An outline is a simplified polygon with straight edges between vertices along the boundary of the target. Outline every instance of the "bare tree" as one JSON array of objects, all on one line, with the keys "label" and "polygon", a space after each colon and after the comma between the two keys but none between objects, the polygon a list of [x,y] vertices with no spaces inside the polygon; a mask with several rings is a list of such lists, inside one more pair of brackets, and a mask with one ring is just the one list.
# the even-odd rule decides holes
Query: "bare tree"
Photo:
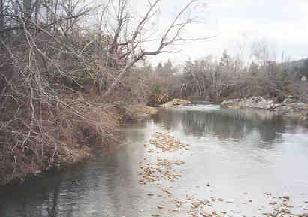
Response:
[{"label": "bare tree", "polygon": [[[1,32],[4,28],[4,21],[5,23],[4,18],[4,0],[0,0],[0,30]],[[1,38],[1,34],[0,36]]]},{"label": "bare tree", "polygon": [[[153,50],[147,50],[143,47],[144,41],[142,41],[145,26],[149,23],[151,19],[155,14],[157,7],[161,0],[156,0],[152,2],[149,2],[149,6],[144,15],[141,19],[137,26],[130,36],[126,36],[128,35],[123,33],[127,28],[128,22],[129,20],[127,4],[127,0],[118,0],[118,6],[119,4],[117,15],[117,25],[112,41],[111,45],[109,49],[110,56],[114,62],[115,61],[117,66],[121,66],[120,70],[118,74],[104,95],[105,97],[109,95],[122,79],[136,63],[143,59],[147,56],[157,55],[163,52],[165,48],[169,46],[178,40],[182,40],[180,36],[182,31],[187,25],[191,23],[191,19],[189,18],[183,20],[184,15],[187,10],[197,1],[195,0],[191,0],[181,9],[168,26],[165,31],[161,36],[157,48]],[[121,35],[125,35],[126,37],[121,37]]]},{"label": "bare tree", "polygon": [[[148,75],[141,76],[134,68],[138,62],[145,61],[147,56],[154,56],[166,51],[168,47],[176,42],[184,40],[181,36],[185,28],[192,22],[187,13],[196,0],[189,0],[164,29],[157,39],[155,35],[148,36],[147,30],[157,13],[162,0],[156,0],[148,1],[148,7],[144,14],[138,19],[132,16],[129,6],[130,0],[105,0],[105,4],[94,7],[88,7],[83,0],[1,0],[1,20],[3,21],[0,32],[8,36],[0,38],[0,73],[0,158],[3,162],[0,166],[7,165],[5,169],[0,169],[0,176],[8,175],[13,178],[19,175],[27,168],[42,170],[64,161],[78,153],[74,148],[81,148],[95,141],[111,135],[110,130],[113,125],[105,109],[107,103],[99,93],[103,93],[108,96],[118,87],[125,77],[133,87],[130,92],[122,88],[121,96],[133,96],[137,102],[146,102],[146,94],[150,94],[148,87],[152,77],[150,68]],[[97,12],[99,7],[100,13],[98,34],[91,28],[95,21],[89,16]],[[146,43],[150,40],[155,40],[158,45],[151,50],[146,48]],[[96,93],[91,92],[98,85]],[[147,69],[139,68],[139,72]]]}]

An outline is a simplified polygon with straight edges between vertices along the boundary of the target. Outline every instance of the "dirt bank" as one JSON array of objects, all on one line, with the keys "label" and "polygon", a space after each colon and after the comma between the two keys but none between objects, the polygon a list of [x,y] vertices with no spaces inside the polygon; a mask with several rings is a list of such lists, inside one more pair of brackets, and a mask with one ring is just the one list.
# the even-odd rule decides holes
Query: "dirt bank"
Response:
[{"label": "dirt bank", "polygon": [[[92,157],[96,150],[107,145],[118,142],[120,137],[117,134],[117,129],[122,124],[129,121],[141,121],[157,113],[157,109],[140,104],[136,105],[129,105],[122,103],[87,103],[84,99],[78,100],[74,99],[74,105],[70,104],[76,111],[76,115],[71,113],[59,112],[57,118],[57,125],[48,128],[50,135],[56,135],[57,140],[54,143],[30,144],[22,150],[17,148],[10,150],[1,150],[0,159],[0,185],[11,183],[19,183],[28,177],[45,172],[53,168],[66,166],[80,162]],[[73,102],[71,100],[67,100],[68,104]]]}]

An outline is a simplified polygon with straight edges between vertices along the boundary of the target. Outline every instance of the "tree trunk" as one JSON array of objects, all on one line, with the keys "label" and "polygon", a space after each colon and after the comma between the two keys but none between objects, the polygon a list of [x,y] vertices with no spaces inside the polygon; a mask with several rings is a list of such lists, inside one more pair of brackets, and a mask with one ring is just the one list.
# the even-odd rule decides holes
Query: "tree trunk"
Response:
[{"label": "tree trunk", "polygon": [[27,26],[30,22],[31,20],[31,0],[24,0],[23,3],[23,11],[26,24]]},{"label": "tree trunk", "polygon": [[41,0],[36,0],[35,5],[34,11],[35,9],[34,20],[35,24],[38,25],[39,24],[38,21],[38,16],[40,11],[41,5]]},{"label": "tree trunk", "polygon": [[4,0],[0,0],[0,38],[2,38],[3,34],[1,33],[4,28]]}]

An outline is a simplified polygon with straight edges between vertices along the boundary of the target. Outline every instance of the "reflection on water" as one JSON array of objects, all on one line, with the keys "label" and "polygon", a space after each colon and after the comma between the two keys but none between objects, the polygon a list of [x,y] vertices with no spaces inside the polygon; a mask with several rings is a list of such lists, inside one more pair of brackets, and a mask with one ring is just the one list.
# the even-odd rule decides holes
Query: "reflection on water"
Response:
[{"label": "reflection on water", "polygon": [[[216,207],[250,216],[255,215],[260,207],[266,208],[267,201],[264,200],[264,192],[271,192],[278,195],[289,194],[295,204],[302,204],[304,200],[308,200],[308,132],[306,128],[299,125],[295,122],[285,120],[268,112],[243,110],[225,110],[213,105],[196,105],[188,107],[162,111],[152,120],[123,128],[125,140],[118,149],[111,148],[112,151],[98,153],[95,159],[60,172],[54,172],[42,177],[30,180],[20,186],[6,187],[0,190],[0,217],[37,217],[41,216],[56,217],[86,217],[151,216],[153,212],[153,199],[146,196],[147,192],[155,191],[155,186],[139,186],[138,181],[138,162],[142,160],[144,156],[143,144],[147,142],[153,132],[157,131],[166,130],[182,141],[191,145],[191,151],[189,155],[181,154],[186,163],[183,167],[183,178],[174,184],[179,194],[194,193],[202,198],[219,197],[238,201]],[[248,206],[245,202],[253,198],[253,203]],[[163,197],[154,200],[165,202]],[[205,187],[206,183],[211,183],[211,188]],[[299,212],[304,207],[295,207]]]},{"label": "reflection on water", "polygon": [[[166,128],[170,130],[177,130],[182,129],[185,134],[201,137],[209,135],[216,136],[222,140],[232,139],[237,140],[241,140],[253,133],[257,133],[260,138],[258,142],[263,141],[259,145],[269,144],[269,146],[276,140],[281,139],[281,134],[285,132],[287,127],[285,122],[280,116],[273,116],[273,114],[267,111],[257,111],[241,110],[243,111],[235,110],[218,110],[215,106],[212,110],[173,110],[162,112],[155,120],[158,122],[163,122]],[[267,149],[271,147],[263,147]]]},{"label": "reflection on water", "polygon": [[[291,139],[285,135],[293,135],[295,143],[303,144],[302,140],[296,141],[297,137],[302,137],[307,138],[308,129],[298,125],[296,121],[287,120],[268,111],[236,110],[231,110],[217,109],[217,107],[212,107],[209,110],[207,105],[204,109],[200,108],[196,109],[184,109],[168,110],[160,113],[154,120],[157,125],[161,125],[168,130],[172,132],[177,132],[184,137],[190,136],[196,139],[199,138],[215,138],[223,143],[230,142],[234,142],[238,144],[245,142],[254,143],[254,149],[260,148],[271,149],[275,148],[274,146],[279,145],[289,139]],[[215,143],[213,140],[211,143]]]}]

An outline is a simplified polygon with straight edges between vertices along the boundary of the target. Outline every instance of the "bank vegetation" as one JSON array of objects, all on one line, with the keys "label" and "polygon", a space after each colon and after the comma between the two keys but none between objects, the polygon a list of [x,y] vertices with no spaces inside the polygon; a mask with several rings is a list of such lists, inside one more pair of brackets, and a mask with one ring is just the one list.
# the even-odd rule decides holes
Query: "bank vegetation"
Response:
[{"label": "bank vegetation", "polygon": [[175,41],[181,40],[180,35],[184,28],[192,22],[187,13],[196,1],[187,1],[168,24],[162,28],[159,35],[155,35],[156,43],[152,50],[147,50],[144,44],[150,40],[146,34],[149,27],[155,21],[161,4],[161,0],[146,1],[144,13],[137,16],[132,11],[132,2],[127,0],[111,0],[98,2],[71,0],[0,0],[0,7],[0,159],[0,175],[2,184],[32,173],[38,173],[58,165],[75,162],[90,156],[94,146],[101,145],[114,139],[114,128],[124,120],[137,118],[132,113],[141,112],[142,116],[154,111],[130,105],[145,103],[146,88],[138,65],[145,60],[147,56],[154,56],[162,52]]}]

